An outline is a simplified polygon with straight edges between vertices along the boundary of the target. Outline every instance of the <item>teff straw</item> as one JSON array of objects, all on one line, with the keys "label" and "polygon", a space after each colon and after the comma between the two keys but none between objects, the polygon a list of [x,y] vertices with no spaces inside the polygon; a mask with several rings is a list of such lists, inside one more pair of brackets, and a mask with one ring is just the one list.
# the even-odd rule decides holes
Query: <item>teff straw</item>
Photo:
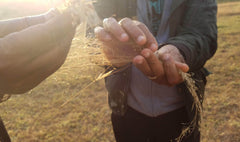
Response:
[{"label": "teff straw", "polygon": [[[185,135],[192,133],[197,127],[198,125],[200,128],[201,123],[202,111],[202,105],[200,101],[198,96],[197,91],[199,88],[196,87],[195,83],[196,83],[193,79],[189,73],[180,72],[181,75],[184,80],[187,87],[193,98],[192,112],[194,108],[196,112],[193,113],[195,113],[193,119],[190,123],[189,125],[184,128],[183,129],[179,137],[175,139],[178,141],[176,142],[181,142]],[[202,95],[204,94],[199,94]],[[200,129],[199,127],[198,129]],[[201,118],[198,118],[199,117]]]}]

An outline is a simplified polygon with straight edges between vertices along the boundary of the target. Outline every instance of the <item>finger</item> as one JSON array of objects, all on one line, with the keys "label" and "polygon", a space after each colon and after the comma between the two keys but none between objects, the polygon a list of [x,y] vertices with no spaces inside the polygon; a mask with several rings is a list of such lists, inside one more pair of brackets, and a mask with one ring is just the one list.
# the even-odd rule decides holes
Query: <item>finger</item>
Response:
[{"label": "finger", "polygon": [[189,66],[187,64],[179,62],[175,62],[176,67],[183,72],[185,72],[185,73],[189,71]]},{"label": "finger", "polygon": [[154,52],[158,49],[158,44],[155,38],[149,30],[145,25],[137,21],[134,21],[143,32],[146,37],[147,40],[146,47],[150,49]]},{"label": "finger", "polygon": [[119,22],[120,24],[133,40],[139,45],[143,45],[145,44],[147,40],[145,35],[141,29],[133,22],[134,21],[128,18],[125,18],[123,19]]},{"label": "finger", "polygon": [[162,62],[158,60],[158,59],[150,49],[144,49],[141,53],[146,60],[150,68],[153,73],[153,75],[159,77],[159,78],[163,78],[164,74],[164,71]]},{"label": "finger", "polygon": [[106,18],[105,20],[104,18],[103,25],[104,29],[111,33],[114,37],[120,41],[125,42],[129,40],[129,36],[128,35],[121,26],[122,25],[119,25],[117,21],[113,18]]},{"label": "finger", "polygon": [[183,81],[181,75],[180,77],[179,70],[177,68],[173,59],[169,54],[165,54],[163,57],[163,61],[164,69],[167,79],[167,80],[170,85],[176,85]]},{"label": "finger", "polygon": [[152,72],[147,62],[144,58],[144,57],[139,55],[137,56],[133,59],[133,63],[139,70],[143,72],[143,74],[145,74],[147,76],[153,76]]},{"label": "finger", "polygon": [[95,35],[99,40],[104,42],[111,41],[112,40],[112,36],[106,31],[101,27],[96,27],[94,30]]}]

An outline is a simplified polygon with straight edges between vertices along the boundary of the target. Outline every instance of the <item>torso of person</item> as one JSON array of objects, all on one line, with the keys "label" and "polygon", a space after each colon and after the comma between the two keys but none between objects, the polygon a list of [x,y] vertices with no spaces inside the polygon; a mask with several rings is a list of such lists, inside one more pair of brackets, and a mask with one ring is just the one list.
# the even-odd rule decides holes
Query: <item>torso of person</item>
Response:
[{"label": "torso of person", "polygon": [[[128,95],[128,105],[132,108],[139,112],[151,117],[156,117],[163,114],[173,111],[184,106],[184,99],[183,95],[178,92],[176,86],[170,87],[158,84],[149,79],[140,71],[134,66],[132,66],[132,74],[131,78],[130,91]],[[141,6],[141,2],[147,2],[146,6],[146,11],[150,22],[144,24],[152,31],[152,32],[159,44],[164,43],[169,37],[169,28],[168,19],[170,15],[170,8],[173,0],[138,0],[138,6]],[[147,17],[139,17],[139,19],[144,19]],[[142,16],[142,15],[138,13],[138,16]],[[140,22],[143,22],[147,20],[144,20]]]}]

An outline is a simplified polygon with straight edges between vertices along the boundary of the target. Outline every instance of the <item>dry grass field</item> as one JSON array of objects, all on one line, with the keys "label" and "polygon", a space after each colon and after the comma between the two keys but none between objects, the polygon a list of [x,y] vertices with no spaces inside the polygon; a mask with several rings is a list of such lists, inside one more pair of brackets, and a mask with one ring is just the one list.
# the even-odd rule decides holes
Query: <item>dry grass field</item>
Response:
[{"label": "dry grass field", "polygon": [[[110,116],[111,112],[108,106],[106,92],[103,80],[91,84],[103,70],[91,63],[86,55],[87,51],[84,47],[84,42],[74,42],[68,57],[63,67],[49,78],[43,82],[37,87],[25,94],[13,96],[6,102],[0,104],[0,114],[5,123],[13,142],[114,142],[113,134],[111,128]],[[233,2],[229,3],[223,3],[219,4],[218,19],[219,37],[218,41],[219,47],[216,54],[205,66],[213,73],[208,78],[208,84],[206,90],[204,106],[204,114],[202,128],[202,142],[240,142],[240,55],[240,2]],[[44,1],[35,3],[30,0],[26,0],[28,4],[12,0],[10,3],[5,0],[1,0],[0,5],[0,20],[10,18],[27,15],[36,14],[46,11],[49,8]],[[66,105],[62,106],[65,102],[69,102]]]}]

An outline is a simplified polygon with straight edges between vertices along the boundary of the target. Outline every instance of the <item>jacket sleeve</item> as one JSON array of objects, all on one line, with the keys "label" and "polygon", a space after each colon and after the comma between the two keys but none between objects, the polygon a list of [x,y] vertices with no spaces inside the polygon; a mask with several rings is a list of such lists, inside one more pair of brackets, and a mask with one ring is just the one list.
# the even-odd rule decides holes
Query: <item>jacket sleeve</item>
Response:
[{"label": "jacket sleeve", "polygon": [[176,36],[170,38],[167,42],[167,44],[172,44],[176,46],[182,54],[184,57],[186,62],[189,66],[190,67],[190,71],[194,71],[199,69],[203,67],[206,61],[212,57],[216,51],[217,47],[217,30],[216,19],[217,7],[216,0],[189,0],[187,5],[187,9],[185,14],[183,18],[184,18],[181,25],[179,27]]}]

